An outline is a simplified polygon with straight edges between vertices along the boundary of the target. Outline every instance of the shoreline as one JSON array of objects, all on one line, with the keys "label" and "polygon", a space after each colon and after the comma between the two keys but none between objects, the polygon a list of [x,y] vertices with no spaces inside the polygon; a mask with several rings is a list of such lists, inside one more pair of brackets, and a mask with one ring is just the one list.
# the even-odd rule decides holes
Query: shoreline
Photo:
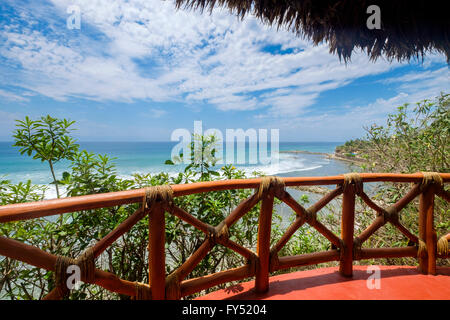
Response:
[{"label": "shoreline", "polygon": [[[348,164],[358,165],[364,163],[364,161],[357,159],[350,158],[334,153],[314,152],[303,150],[290,150],[286,151],[280,151],[280,153],[291,154],[302,154],[321,155],[329,159],[331,159],[344,162]],[[331,190],[322,186],[298,186],[291,188],[301,192],[306,192],[319,195],[326,195]]]},{"label": "shoreline", "polygon": [[324,155],[331,155],[330,153],[318,152],[314,152],[303,150],[288,150],[284,151],[279,151],[279,153],[283,153],[298,154],[307,154]]},{"label": "shoreline", "polygon": [[303,150],[289,150],[285,151],[279,151],[279,153],[296,154],[307,154],[318,155],[322,155],[328,158],[328,159],[332,159],[342,161],[349,163],[355,164],[357,164],[355,165],[367,163],[364,159],[356,158],[352,158],[342,155],[335,153],[337,152],[331,153],[318,152],[314,152]]}]

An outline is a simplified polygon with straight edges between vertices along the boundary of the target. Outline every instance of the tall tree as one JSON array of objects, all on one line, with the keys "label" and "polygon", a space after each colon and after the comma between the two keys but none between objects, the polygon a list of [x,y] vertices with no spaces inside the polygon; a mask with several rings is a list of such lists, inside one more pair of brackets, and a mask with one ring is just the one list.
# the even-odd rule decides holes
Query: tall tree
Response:
[{"label": "tall tree", "polygon": [[17,128],[14,132],[15,146],[20,147],[20,154],[27,153],[28,156],[33,156],[33,159],[37,159],[48,163],[52,176],[58,198],[60,198],[60,192],[53,165],[63,159],[72,160],[78,150],[79,146],[69,134],[73,129],[69,128],[76,122],[65,119],[57,119],[48,115],[37,120],[31,120],[28,116],[23,120],[16,120],[17,124]]}]

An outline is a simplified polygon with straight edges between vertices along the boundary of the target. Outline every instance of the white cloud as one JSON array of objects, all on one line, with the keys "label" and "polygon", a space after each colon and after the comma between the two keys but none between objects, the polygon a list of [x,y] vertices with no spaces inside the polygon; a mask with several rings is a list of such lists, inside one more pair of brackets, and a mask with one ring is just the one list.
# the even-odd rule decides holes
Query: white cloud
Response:
[{"label": "white cloud", "polygon": [[151,108],[148,115],[153,118],[160,118],[168,113],[166,112],[168,111],[158,108]]},{"label": "white cloud", "polygon": [[401,76],[393,77],[381,80],[382,83],[388,84],[395,83],[416,82],[424,80],[437,79],[443,79],[450,80],[450,72],[448,67],[444,67],[439,69],[431,71],[432,70],[425,70],[421,72],[411,72]]},{"label": "white cloud", "polygon": [[[63,18],[67,16],[65,9],[74,4],[80,7],[82,15],[82,28],[79,37],[82,43],[77,46],[73,41],[61,41],[35,30],[24,29],[7,33],[8,47],[1,51],[2,55],[21,64],[27,77],[24,86],[47,96],[61,100],[73,96],[80,96],[98,100],[120,100],[149,99],[157,101],[165,101],[179,98],[181,94],[186,94],[188,101],[205,101],[210,102],[235,99],[235,95],[245,95],[241,100],[247,103],[242,109],[247,110],[257,107],[250,96],[256,91],[302,85],[302,90],[292,90],[293,94],[302,95],[306,88],[319,92],[328,88],[321,83],[328,80],[334,88],[360,76],[386,71],[390,66],[384,62],[360,69],[361,64],[367,64],[367,58],[357,57],[354,65],[348,67],[338,61],[338,57],[329,55],[327,45],[316,47],[289,32],[266,27],[250,16],[243,23],[225,10],[216,9],[211,15],[174,9],[174,3],[167,1],[141,1],[71,0],[70,1],[52,1]],[[82,46],[87,41],[89,28],[93,28],[104,34],[107,41],[94,45],[98,52]],[[273,54],[260,50],[267,45],[279,45],[284,49],[303,49],[293,54]],[[135,57],[150,62],[153,66],[144,68],[134,61]],[[233,109],[228,104],[218,103],[217,107],[222,110]],[[59,37],[71,37],[67,30],[59,30]],[[39,81],[32,78],[39,73]],[[306,99],[311,95],[306,92]]]},{"label": "white cloud", "polygon": [[327,141],[343,141],[353,138],[359,138],[365,135],[364,127],[369,127],[373,124],[386,125],[386,114],[395,113],[397,108],[405,103],[412,104],[427,99],[433,98],[439,95],[441,91],[448,90],[448,81],[443,81],[449,74],[445,72],[442,72],[441,78],[427,77],[414,77],[413,74],[407,75],[411,82],[408,86],[404,86],[404,90],[398,92],[390,98],[379,98],[365,105],[356,105],[337,108],[335,112],[328,111],[324,113],[316,115],[301,115],[294,117],[287,117],[281,118],[271,117],[271,126],[279,129],[283,134],[284,138],[293,139],[297,141],[318,140],[318,138]]},{"label": "white cloud", "polygon": [[21,102],[25,102],[29,101],[29,99],[20,95],[19,95],[0,89],[0,97],[2,97],[8,100],[13,101]]},{"label": "white cloud", "polygon": [[319,95],[318,93],[304,94],[291,94],[276,95],[270,98],[264,100],[265,103],[270,106],[269,113],[264,116],[274,118],[281,116],[296,116],[300,114],[308,107],[314,104]]},{"label": "white cloud", "polygon": [[[147,0],[126,1],[122,0],[54,0],[53,4],[57,9],[59,19],[67,17],[66,8],[70,5],[78,5],[82,12],[82,30],[69,32],[53,28],[54,35],[27,27],[9,29],[2,35],[7,39],[6,46],[0,49],[0,54],[11,61],[19,63],[22,67],[19,78],[11,80],[12,84],[58,100],[81,97],[98,101],[181,101],[188,104],[210,104],[222,111],[254,110],[259,109],[257,118],[286,118],[285,122],[290,123],[317,102],[323,92],[344,86],[361,77],[384,73],[400,66],[397,62],[389,63],[381,59],[375,63],[370,62],[365,53],[356,52],[348,65],[341,63],[336,55],[330,55],[327,45],[312,46],[310,42],[297,37],[292,33],[263,25],[251,16],[242,22],[229,14],[227,10],[215,9],[210,16],[207,12],[175,10],[173,1]],[[419,90],[428,84],[426,93],[446,85],[441,82],[447,74],[441,69],[435,72],[412,74],[396,79],[390,79],[384,84],[401,83],[397,96]],[[347,113],[341,120],[361,127],[357,121],[363,121],[356,113]],[[288,54],[275,54],[263,49],[268,46],[280,46],[281,50],[290,50]],[[366,116],[374,116],[368,110],[374,106],[359,107]],[[390,109],[389,100],[375,102],[384,106],[381,110]],[[155,115],[163,116],[162,110],[154,109]],[[93,32],[101,40],[93,40]],[[443,59],[433,56],[433,61]]]}]

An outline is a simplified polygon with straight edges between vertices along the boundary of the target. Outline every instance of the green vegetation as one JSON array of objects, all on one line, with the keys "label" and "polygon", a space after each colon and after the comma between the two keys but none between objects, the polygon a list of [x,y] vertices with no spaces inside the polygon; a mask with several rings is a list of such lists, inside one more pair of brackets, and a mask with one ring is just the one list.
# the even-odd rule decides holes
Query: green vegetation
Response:
[{"label": "green vegetation", "polygon": [[[75,196],[141,188],[154,185],[190,183],[200,181],[248,178],[261,175],[256,172],[250,176],[230,165],[222,167],[220,171],[213,169],[216,162],[216,137],[194,136],[189,157],[192,161],[183,171],[173,178],[166,173],[153,174],[136,174],[130,179],[118,178],[113,160],[106,155],[93,154],[79,148],[70,134],[73,121],[59,120],[48,116],[35,121],[28,118],[18,122],[14,137],[21,153],[48,163],[55,187],[64,186],[68,196]],[[350,141],[338,148],[340,153],[366,159],[361,170],[383,172],[450,171],[448,162],[450,125],[449,96],[443,94],[433,101],[423,101],[418,103],[411,114],[407,105],[399,107],[396,114],[389,115],[386,126],[373,126],[367,129],[367,138]],[[0,234],[38,247],[51,253],[75,257],[115,228],[138,208],[139,203],[66,214],[54,217],[0,224]],[[97,260],[97,266],[130,281],[148,282],[148,218],[144,218],[103,253]],[[48,272],[5,257],[0,257],[0,299],[40,299],[54,287],[52,272]],[[175,204],[199,219],[211,225],[217,225],[244,199],[254,190],[230,190],[176,197]],[[171,215],[166,214],[166,256],[168,273],[182,264],[199,246],[205,237],[201,232]],[[279,255],[292,255],[330,249],[330,242],[313,229],[305,226],[297,231]],[[3,178],[0,182],[0,205],[42,200],[46,188],[33,185],[30,181],[14,184]],[[217,245],[189,276],[195,277],[242,265],[245,261],[231,250]],[[231,240],[255,251],[259,209],[258,205],[230,229]],[[375,234],[364,246],[373,247],[406,246],[408,240],[387,224]],[[408,187],[403,184],[383,184],[370,191],[373,198],[385,207],[398,200]],[[128,299],[128,297],[111,293],[95,285],[83,284],[80,289],[71,291],[69,299]],[[340,234],[340,200],[336,199],[321,212],[320,221],[336,234]],[[448,204],[436,198],[436,227],[439,235],[449,230],[449,215]],[[375,213],[361,202],[357,201],[356,235],[373,221]],[[401,221],[408,229],[417,234],[417,201],[406,207],[401,213]],[[72,163],[59,179],[54,176],[53,163],[65,158]],[[275,213],[273,217],[273,240],[279,239],[282,232],[280,215]],[[416,263],[410,259],[383,259],[382,263]],[[304,194],[298,201],[306,207],[311,199]],[[195,158],[196,147],[200,155],[200,159]],[[166,160],[167,165],[176,164],[171,160]]]},{"label": "green vegetation", "polygon": [[74,123],[74,121],[69,121],[65,119],[61,120],[49,116],[43,117],[39,120],[32,121],[28,116],[23,120],[18,120],[17,128],[14,133],[15,144],[13,145],[20,147],[20,154],[27,153],[28,156],[33,155],[33,159],[38,159],[49,164],[50,169],[56,189],[57,197],[61,197],[53,166],[57,162],[63,159],[67,159],[71,160],[77,152],[79,146],[75,142],[69,135],[72,130],[70,128]]},{"label": "green vegetation", "polygon": [[[352,153],[365,160],[360,169],[367,172],[382,172],[413,173],[421,171],[450,172],[450,95],[442,93],[433,100],[424,100],[416,103],[412,109],[408,103],[398,107],[395,113],[389,114],[385,125],[375,125],[365,128],[367,135],[365,139],[352,140],[335,149],[338,153]],[[404,246],[408,244],[407,239],[395,228],[388,223],[367,241],[367,247],[389,247]],[[383,183],[372,190],[373,198],[384,207],[394,203],[402,197],[409,189],[411,185],[396,183]],[[437,196],[435,202],[435,225],[438,237],[450,231],[450,212],[448,203]],[[400,214],[400,220],[403,225],[414,234],[418,234],[418,199],[414,199]],[[361,231],[373,220],[374,212],[360,202],[357,227]],[[415,264],[414,259],[397,259],[393,261],[386,259],[385,263],[408,264]],[[448,265],[448,261],[440,259],[439,264]]]},{"label": "green vegetation", "polygon": [[[71,161],[69,169],[60,179],[54,179],[54,184],[66,187],[68,197],[138,188],[155,185],[188,183],[218,179],[240,179],[249,177],[242,171],[230,165],[222,167],[220,171],[212,170],[217,161],[214,148],[216,141],[215,137],[195,136],[192,144],[190,157],[194,160],[194,146],[201,149],[201,158],[194,161],[175,177],[171,177],[166,173],[152,174],[136,174],[130,179],[122,179],[117,176],[115,165],[107,155],[96,155],[74,147],[71,156],[64,156]],[[0,224],[0,234],[38,247],[51,253],[75,257],[115,228],[138,208],[139,204],[133,204],[65,214],[57,217],[46,218]],[[138,222],[134,227],[111,246],[97,259],[97,266],[130,281],[148,282],[148,217]],[[52,272],[48,272],[1,256],[0,265],[2,272],[0,283],[0,299],[40,299],[54,287]],[[211,225],[217,225],[228,215],[235,206],[250,195],[253,190],[232,190],[191,195],[175,199],[175,204],[199,219]],[[166,218],[166,247],[167,273],[179,266],[199,247],[204,238],[204,234],[175,217],[167,213]],[[195,269],[190,276],[195,277],[242,265],[245,261],[231,250],[217,245],[212,251]],[[26,183],[12,184],[6,180],[2,180],[0,198],[1,204],[43,200],[45,188],[33,186],[30,180]],[[230,229],[231,239],[245,247],[255,249],[259,210],[258,205]],[[33,134],[28,130],[28,139],[19,146],[38,152],[34,158],[52,161],[63,157],[54,155],[46,156],[38,146],[47,146],[54,136],[42,134],[41,130]],[[128,299],[93,285],[83,284],[79,290],[73,290],[70,299]],[[28,118],[19,124],[32,127],[34,122]],[[278,234],[282,232],[275,225],[274,232]],[[73,141],[70,137],[65,140],[68,144]],[[23,131],[16,135],[23,138]],[[280,220],[279,216],[274,215],[274,220]],[[73,123],[66,120],[57,123]],[[174,164],[169,159],[167,165]],[[38,145],[33,142],[41,139]]]},{"label": "green vegetation", "polygon": [[449,158],[450,150],[450,94],[442,94],[433,100],[424,100],[415,104],[411,111],[410,105],[405,104],[397,108],[397,112],[389,114],[385,125],[375,125],[365,128],[367,135],[365,139],[350,140],[343,145],[336,148],[336,152],[343,154],[350,153],[366,160],[366,164],[362,166],[362,170],[374,172],[387,172],[410,173],[422,171],[450,172],[450,162]]}]

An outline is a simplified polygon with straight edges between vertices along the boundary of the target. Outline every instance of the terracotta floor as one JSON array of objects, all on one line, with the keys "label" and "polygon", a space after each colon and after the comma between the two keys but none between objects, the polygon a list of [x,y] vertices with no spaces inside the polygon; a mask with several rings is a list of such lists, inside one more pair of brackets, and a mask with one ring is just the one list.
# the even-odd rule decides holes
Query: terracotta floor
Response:
[{"label": "terracotta floor", "polygon": [[419,274],[416,267],[402,266],[380,266],[380,288],[368,289],[368,279],[373,273],[367,273],[367,266],[354,266],[353,278],[346,278],[340,275],[336,267],[296,272],[270,277],[269,291],[264,294],[256,294],[253,289],[254,281],[243,283],[199,297],[200,300],[221,300],[225,299],[240,300],[263,300],[267,299],[282,300],[332,300],[336,299],[351,300],[359,299],[370,300],[374,299],[393,300],[401,299],[416,300],[440,299],[450,300],[450,268],[438,268],[436,276]]}]

